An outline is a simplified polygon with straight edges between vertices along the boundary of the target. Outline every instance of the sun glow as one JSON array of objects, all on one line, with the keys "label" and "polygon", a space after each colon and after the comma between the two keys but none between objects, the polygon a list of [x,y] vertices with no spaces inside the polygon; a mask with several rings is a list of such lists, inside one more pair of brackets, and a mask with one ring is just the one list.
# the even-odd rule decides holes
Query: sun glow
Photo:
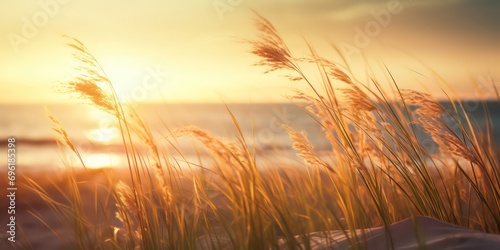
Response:
[{"label": "sun glow", "polygon": [[135,85],[140,84],[139,79],[140,79],[139,74],[136,69],[130,68],[123,68],[119,65],[115,65],[112,69],[106,69],[106,73],[113,86],[119,101],[123,103],[127,101],[130,97]]},{"label": "sun glow", "polygon": [[88,119],[92,121],[92,128],[87,130],[85,133],[85,138],[91,142],[106,145],[112,144],[120,139],[120,131],[118,127],[118,123],[117,118],[110,114],[104,111],[97,109],[90,109],[88,115]]},{"label": "sun glow", "polygon": [[120,164],[120,158],[118,155],[114,154],[104,154],[100,153],[98,154],[91,154],[87,156],[83,156],[83,162],[85,162],[85,166],[88,168],[96,169],[101,168],[111,167],[115,167]]},{"label": "sun glow", "polygon": [[103,66],[105,72],[112,84],[118,99],[121,103],[133,102],[134,103],[151,100],[157,98],[162,84],[164,84],[171,79],[170,72],[163,64],[161,65],[140,65],[139,63],[126,59],[122,59],[125,62],[113,60],[106,64],[110,66]]},{"label": "sun glow", "polygon": [[94,129],[90,130],[87,134],[87,137],[90,141],[99,143],[104,144],[111,144],[111,143],[119,138],[119,132],[117,128],[100,128],[98,129]]}]

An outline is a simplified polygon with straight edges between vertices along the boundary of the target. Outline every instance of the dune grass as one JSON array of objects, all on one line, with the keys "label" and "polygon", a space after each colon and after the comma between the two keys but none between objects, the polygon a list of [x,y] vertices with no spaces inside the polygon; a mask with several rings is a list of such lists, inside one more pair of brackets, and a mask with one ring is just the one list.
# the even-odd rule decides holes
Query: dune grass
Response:
[{"label": "dune grass", "polygon": [[[346,59],[339,53],[340,64],[324,58],[309,45],[308,58],[295,58],[270,22],[258,15],[255,23],[261,34],[257,40],[248,40],[252,53],[261,58],[257,65],[266,67],[267,72],[279,70],[287,73],[288,80],[303,83],[304,88],[291,98],[322,130],[331,147],[327,155],[317,152],[305,133],[294,129],[293,124],[284,126],[298,155],[304,162],[301,168],[282,166],[258,166],[252,138],[245,138],[229,108],[228,113],[241,135],[237,138],[219,138],[206,131],[190,126],[166,130],[163,138],[154,138],[147,124],[131,106],[118,103],[112,84],[97,60],[81,42],[73,39],[69,44],[75,51],[75,57],[83,63],[82,75],[64,85],[64,90],[115,116],[119,123],[122,139],[128,162],[128,179],[121,181],[110,180],[105,199],[81,200],[80,183],[70,172],[68,176],[69,189],[59,191],[66,196],[67,205],[62,205],[45,195],[44,188],[31,181],[28,187],[34,192],[41,195],[73,232],[73,240],[69,242],[75,249],[283,249],[311,249],[308,238],[312,231],[344,230],[354,249],[363,249],[363,238],[355,235],[354,230],[377,226],[387,226],[400,220],[419,215],[429,216],[450,223],[490,233],[500,233],[500,193],[499,152],[491,122],[487,130],[481,130],[474,126],[460,100],[449,94],[452,109],[446,109],[429,94],[399,88],[388,69],[389,82],[382,82],[372,77],[370,82],[360,82],[352,73]],[[211,165],[188,163],[186,168],[159,148],[159,144],[166,143],[176,148],[177,138],[186,136],[198,140],[211,155]],[[81,159],[78,151],[57,119],[49,113],[62,148],[67,148]],[[417,127],[425,131],[439,150],[435,152],[429,150],[427,143],[418,138],[415,131]],[[108,214],[111,210],[119,221],[103,216],[100,223],[92,222],[87,214]],[[320,81],[302,71],[301,65],[316,65]],[[83,203],[94,202],[93,211],[84,211]],[[382,86],[391,85],[390,92]],[[68,172],[73,167],[68,163]]]}]

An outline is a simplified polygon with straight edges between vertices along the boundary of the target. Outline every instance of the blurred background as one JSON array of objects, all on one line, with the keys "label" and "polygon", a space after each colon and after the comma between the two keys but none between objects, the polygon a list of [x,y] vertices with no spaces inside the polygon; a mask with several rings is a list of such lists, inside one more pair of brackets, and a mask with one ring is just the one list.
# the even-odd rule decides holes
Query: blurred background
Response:
[{"label": "blurred background", "polygon": [[[254,138],[259,148],[271,150],[267,146],[289,148],[290,142],[280,123],[291,123],[311,133],[313,143],[320,149],[327,144],[314,134],[319,131],[302,112],[288,102],[287,97],[305,86],[300,82],[291,82],[282,76],[287,72],[263,73],[265,69],[252,66],[259,59],[248,53],[250,47],[243,39],[256,39],[257,32],[253,24],[256,12],[270,20],[298,58],[309,55],[305,39],[312,44],[321,55],[335,62],[341,61],[332,46],[336,46],[346,57],[359,80],[367,82],[367,72],[386,80],[385,64],[400,87],[427,91],[437,98],[444,98],[443,87],[432,75],[431,69],[441,76],[460,98],[469,100],[471,113],[482,111],[476,100],[497,98],[495,91],[500,75],[500,2],[493,0],[356,0],[303,0],[281,1],[247,0],[149,1],[145,2],[56,0],[24,1],[5,0],[0,3],[0,88],[0,138],[17,137],[23,146],[19,150],[19,162],[31,169],[57,168],[62,162],[60,153],[55,147],[51,125],[44,112],[44,105],[65,125],[75,143],[81,147],[90,166],[100,167],[123,164],[116,124],[107,114],[78,104],[78,100],[56,92],[59,85],[75,76],[74,67],[78,65],[63,35],[74,37],[83,42],[97,58],[114,85],[120,100],[142,103],[142,112],[151,121],[159,136],[166,131],[162,120],[172,127],[184,124],[195,124],[220,136],[231,136],[236,133],[222,102],[230,103],[244,126],[246,135]],[[490,112],[496,111],[498,102],[492,102]],[[493,118],[498,120],[499,114],[493,113]]]}]

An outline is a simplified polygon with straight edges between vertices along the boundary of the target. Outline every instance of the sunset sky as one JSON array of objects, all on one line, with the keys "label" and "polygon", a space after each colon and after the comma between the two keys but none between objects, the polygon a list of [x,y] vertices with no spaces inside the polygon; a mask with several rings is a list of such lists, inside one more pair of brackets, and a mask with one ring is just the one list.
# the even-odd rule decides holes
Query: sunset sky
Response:
[{"label": "sunset sky", "polygon": [[[121,98],[139,101],[186,102],[273,102],[284,101],[294,88],[301,88],[300,82],[290,82],[281,76],[287,72],[262,73],[265,69],[251,65],[259,59],[248,53],[250,47],[239,39],[255,38],[256,31],[253,25],[254,10],[270,20],[292,48],[295,56],[306,56],[308,51],[302,38],[308,39],[326,57],[334,61],[340,60],[328,45],[329,41],[342,48],[358,72],[364,72],[363,53],[376,71],[381,68],[382,62],[391,70],[402,87],[420,88],[418,84],[423,83],[432,91],[440,91],[435,81],[426,77],[430,75],[422,63],[428,66],[444,77],[463,98],[475,98],[478,92],[471,82],[488,85],[478,91],[488,93],[492,83],[500,86],[500,1],[494,0],[356,0],[294,0],[286,1],[264,0],[193,0],[107,1],[51,0],[29,1],[3,0],[0,4],[0,73],[0,103],[47,102],[67,101],[66,97],[53,91],[57,83],[71,78],[75,63],[62,35],[78,38],[93,52],[113,82]],[[490,76],[498,82],[486,80]]]}]

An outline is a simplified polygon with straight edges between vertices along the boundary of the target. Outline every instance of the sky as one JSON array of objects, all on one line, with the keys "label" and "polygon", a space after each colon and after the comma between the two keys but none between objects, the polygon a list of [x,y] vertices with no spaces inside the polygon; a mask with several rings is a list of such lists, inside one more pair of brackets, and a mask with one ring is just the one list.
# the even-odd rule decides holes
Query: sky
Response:
[{"label": "sky", "polygon": [[382,65],[386,65],[402,88],[424,89],[438,96],[442,95],[441,86],[432,78],[431,69],[447,80],[448,84],[463,98],[491,97],[492,86],[500,84],[500,1],[492,0],[267,0],[155,0],[143,1],[47,0],[31,1],[1,0],[0,5],[0,103],[39,103],[72,101],[69,97],[56,92],[57,85],[74,77],[74,67],[78,65],[63,35],[74,37],[83,42],[97,58],[114,85],[121,100],[156,102],[281,102],[296,89],[308,88],[304,83],[288,81],[284,76],[287,72],[262,73],[266,70],[252,65],[259,59],[248,53],[250,47],[241,40],[256,38],[253,10],[270,20],[290,46],[295,56],[302,57],[308,55],[305,38],[325,57],[334,61],[340,60],[329,44],[335,44],[346,56],[361,81],[369,69],[378,77],[386,77]]}]

